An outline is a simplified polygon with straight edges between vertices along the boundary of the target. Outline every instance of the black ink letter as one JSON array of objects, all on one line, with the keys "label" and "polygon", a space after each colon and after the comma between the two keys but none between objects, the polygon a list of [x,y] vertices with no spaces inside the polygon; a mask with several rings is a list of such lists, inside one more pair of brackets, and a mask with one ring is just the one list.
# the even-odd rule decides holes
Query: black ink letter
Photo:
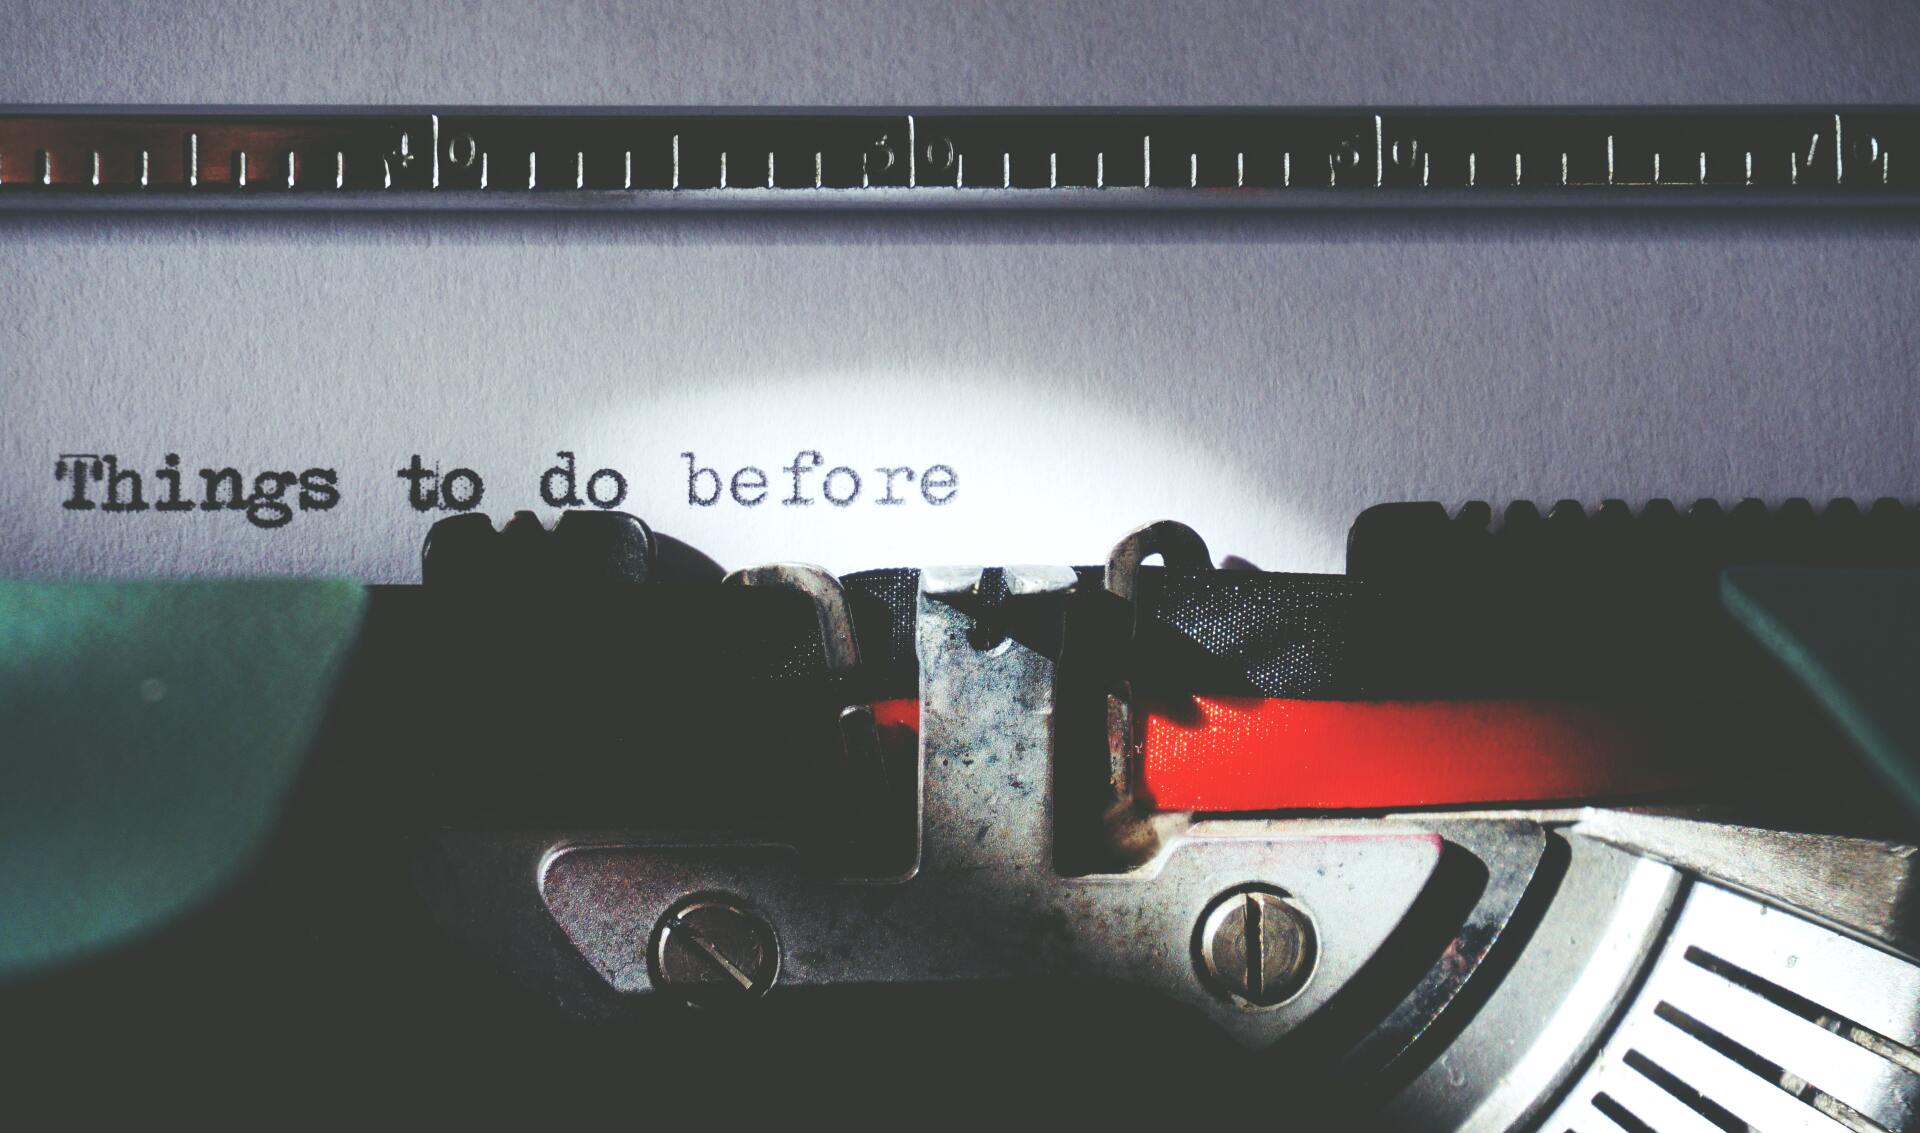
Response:
[{"label": "black ink letter", "polygon": [[329,510],[339,502],[340,496],[337,486],[337,471],[333,469],[309,468],[301,474],[299,503],[302,510]]},{"label": "black ink letter", "polygon": [[[101,505],[102,510],[115,512],[128,511],[137,512],[147,510],[148,506],[144,500],[142,491],[143,483],[140,474],[136,471],[118,469],[117,458],[111,456],[102,457],[108,466],[106,486],[106,498]],[[129,484],[129,499],[123,501],[120,497],[121,484]]]},{"label": "black ink letter", "polygon": [[[444,506],[449,509],[462,512],[469,511],[478,505],[484,494],[484,485],[480,476],[473,470],[466,468],[454,468],[442,478],[440,495]],[[463,493],[456,484],[465,481],[470,487]]]},{"label": "black ink letter", "polygon": [[[787,506],[810,506],[813,501],[802,496],[801,487],[801,479],[804,473],[818,467],[823,461],[822,455],[816,450],[802,450],[796,454],[795,462],[788,466],[783,466],[782,470],[791,474],[793,488],[791,496],[782,502]],[[810,458],[810,463],[802,464],[803,458]]]},{"label": "black ink letter", "polygon": [[[763,470],[752,466],[747,466],[736,471],[731,478],[731,494],[736,503],[746,507],[756,506],[765,499],[768,482],[767,477]],[[750,498],[743,493],[743,488],[751,490],[756,493]],[[746,479],[749,473],[753,479]]]},{"label": "black ink letter", "polygon": [[[244,487],[241,473],[236,469],[230,467],[218,470],[202,469],[199,474],[203,480],[205,491],[201,508],[208,511],[219,510],[223,508],[241,510],[248,506],[244,498]],[[224,488],[226,499],[222,502],[221,495]]]},{"label": "black ink letter", "polygon": [[[938,506],[949,503],[957,494],[957,475],[951,467],[939,464],[928,467],[921,477],[921,494],[928,504]],[[945,492],[938,498],[934,497],[936,492]]]},{"label": "black ink letter", "polygon": [[194,506],[191,502],[183,499],[179,466],[180,459],[177,453],[168,453],[165,457],[165,467],[155,471],[155,478],[167,486],[167,493],[165,497],[157,501],[154,506],[156,511],[192,511]]},{"label": "black ink letter", "polygon": [[[587,486],[587,498],[594,505],[603,509],[616,508],[624,499],[628,489],[627,482],[619,472],[610,468],[603,468],[596,471],[589,479]],[[614,492],[609,498],[603,499],[596,486],[601,482],[602,478],[610,478],[614,485]]]},{"label": "black ink letter", "polygon": [[435,508],[438,496],[436,481],[438,477],[437,471],[424,468],[420,455],[414,453],[409,467],[398,471],[398,476],[409,481],[408,497],[410,505],[417,511],[429,511]]},{"label": "black ink letter", "polygon": [[[822,490],[827,501],[837,507],[849,507],[859,495],[862,485],[860,477],[852,468],[844,466],[838,466],[829,471],[823,481]],[[843,473],[852,481],[851,491],[843,498],[837,498],[831,490],[836,477]]]},{"label": "black ink letter", "polygon": [[291,520],[294,510],[281,500],[287,490],[299,481],[293,472],[262,472],[255,478],[253,494],[247,500],[247,518],[250,523],[265,530],[283,526]]},{"label": "black ink letter", "polygon": [[897,476],[904,474],[909,482],[914,481],[915,475],[911,468],[905,466],[893,468],[882,468],[876,469],[886,476],[886,495],[875,503],[883,505],[897,505],[905,503],[904,499],[895,495],[895,480]]},{"label": "black ink letter", "polygon": [[56,460],[55,481],[67,478],[71,469],[72,495],[62,503],[63,508],[71,510],[93,510],[97,505],[87,497],[87,484],[90,476],[94,479],[100,479],[102,466],[101,458],[92,454],[63,454]]},{"label": "black ink letter", "polygon": [[[576,491],[576,468],[575,453],[568,451],[560,451],[555,454],[564,462],[547,470],[540,479],[539,486],[541,498],[549,507],[580,507],[582,503]],[[564,493],[555,492],[552,486],[555,477],[563,478],[566,486]]]},{"label": "black ink letter", "polygon": [[[697,466],[694,453],[689,451],[680,454],[688,463],[687,497],[689,506],[710,507],[717,503],[722,491],[722,481],[717,471],[710,468],[701,468]],[[712,490],[710,494],[702,495],[699,490],[700,480],[703,476],[712,479]]]}]

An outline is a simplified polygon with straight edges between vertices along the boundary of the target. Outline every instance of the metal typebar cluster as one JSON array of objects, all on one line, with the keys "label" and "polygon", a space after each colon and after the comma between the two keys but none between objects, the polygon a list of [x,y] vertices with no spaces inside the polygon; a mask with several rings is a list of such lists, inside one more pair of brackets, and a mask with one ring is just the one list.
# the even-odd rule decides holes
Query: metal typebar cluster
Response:
[{"label": "metal typebar cluster", "polygon": [[1911,201],[1920,188],[1920,109],[1354,110],[795,112],[734,111],[558,112],[498,110],[129,110],[27,108],[0,115],[0,207],[89,202],[128,207],[271,200],[279,207],[437,203],[480,208],[520,204],[825,203],[1263,203],[1545,200]]}]

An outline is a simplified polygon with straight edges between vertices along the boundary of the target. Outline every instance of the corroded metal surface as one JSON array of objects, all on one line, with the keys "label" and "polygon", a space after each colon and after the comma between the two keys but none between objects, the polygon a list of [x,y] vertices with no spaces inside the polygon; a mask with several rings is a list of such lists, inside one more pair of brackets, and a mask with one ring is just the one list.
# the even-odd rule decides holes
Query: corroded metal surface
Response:
[{"label": "corroded metal surface", "polygon": [[[1146,987],[1202,1010],[1244,1042],[1268,1043],[1313,1013],[1354,975],[1393,932],[1435,872],[1442,840],[1430,831],[1365,822],[1208,824],[1207,832],[1175,838],[1148,864],[1130,873],[1069,877],[1055,871],[1051,798],[1053,751],[1053,660],[1010,638],[981,650],[970,618],[949,601],[978,587],[980,570],[926,571],[918,616],[923,688],[921,842],[917,867],[910,876],[870,882],[818,876],[788,847],[761,844],[651,845],[580,842],[555,849],[541,865],[541,892],[557,923],[595,971],[621,994],[646,995],[657,989],[644,952],[647,937],[661,915],[690,892],[727,893],[758,910],[775,925],[785,946],[780,986],[901,984],[1040,978],[1116,981]],[[1318,957],[1309,983],[1284,1004],[1256,1010],[1202,984],[1193,959],[1195,925],[1218,894],[1251,883],[1271,888],[1308,911],[1317,927]],[[1066,568],[1008,568],[1009,601],[1048,601],[1065,594],[1074,578]]]}]

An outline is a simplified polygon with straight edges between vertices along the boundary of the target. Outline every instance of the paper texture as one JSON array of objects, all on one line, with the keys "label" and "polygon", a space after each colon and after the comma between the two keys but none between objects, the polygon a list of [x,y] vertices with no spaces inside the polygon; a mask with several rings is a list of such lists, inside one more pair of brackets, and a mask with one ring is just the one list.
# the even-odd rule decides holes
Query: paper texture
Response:
[{"label": "paper texture", "polygon": [[[1630,213],[1211,216],[0,216],[0,575],[339,573],[378,582],[417,578],[419,538],[444,511],[416,511],[400,469],[473,470],[494,517],[542,503],[541,474],[573,452],[579,492],[604,467],[626,483],[621,506],[730,567],[782,558],[842,569],[935,562],[1096,561],[1132,525],[1171,516],[1201,529],[1215,549],[1271,569],[1337,570],[1352,516],[1380,500],[1920,495],[1914,377],[1920,225],[1900,214]],[[1451,5],[645,5],[5,6],[0,35],[0,100],[16,102],[713,104],[1736,103],[1916,101],[1920,14],[1868,3],[1677,10],[1671,5],[1474,3]],[[155,504],[167,453],[178,454],[185,498],[200,502],[207,473],[332,473],[336,500],[263,526],[241,509],[71,510],[62,454],[113,454]],[[757,506],[734,502],[735,475],[756,468],[768,483]],[[788,466],[817,451],[794,506]]]}]

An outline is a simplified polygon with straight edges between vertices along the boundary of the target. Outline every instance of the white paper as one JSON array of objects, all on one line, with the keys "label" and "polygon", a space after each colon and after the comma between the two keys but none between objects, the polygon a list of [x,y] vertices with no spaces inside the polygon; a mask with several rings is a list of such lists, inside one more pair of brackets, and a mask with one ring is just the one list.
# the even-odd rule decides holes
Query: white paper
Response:
[{"label": "white paper", "polygon": [[[1916,496],[1919,226],[1901,215],[1432,214],[1260,216],[0,217],[0,575],[339,573],[379,582],[417,578],[419,540],[438,513],[412,509],[400,471],[411,459],[484,477],[483,511],[541,510],[540,474],[572,451],[581,477],[611,467],[628,483],[622,506],[728,566],[796,559],[839,569],[936,562],[1095,562],[1132,525],[1172,516],[1198,527],[1216,551],[1275,569],[1339,570],[1346,525],[1366,505],[1391,499]],[[1760,7],[1743,20],[1665,5],[1537,5],[1524,20],[1491,1],[1430,12],[1425,5],[778,5],[500,6],[457,19],[438,7],[187,4],[174,11],[9,4],[0,35],[0,98],[17,102],[1002,104],[1006,103],[1916,102],[1916,14],[1866,3]],[[69,510],[63,453],[113,453],[153,501],[165,453],[176,453],[196,499],[200,471],[336,472],[339,504],[262,529],[241,511]],[[689,503],[686,453],[724,477],[753,466],[771,481],[761,505]],[[862,477],[862,498],[838,508],[821,497],[824,473],[843,465]],[[934,506],[916,489],[933,465],[953,470],[951,500]],[[786,466],[810,450],[823,456],[792,507]],[[902,503],[878,504],[885,469],[899,467]]]}]

